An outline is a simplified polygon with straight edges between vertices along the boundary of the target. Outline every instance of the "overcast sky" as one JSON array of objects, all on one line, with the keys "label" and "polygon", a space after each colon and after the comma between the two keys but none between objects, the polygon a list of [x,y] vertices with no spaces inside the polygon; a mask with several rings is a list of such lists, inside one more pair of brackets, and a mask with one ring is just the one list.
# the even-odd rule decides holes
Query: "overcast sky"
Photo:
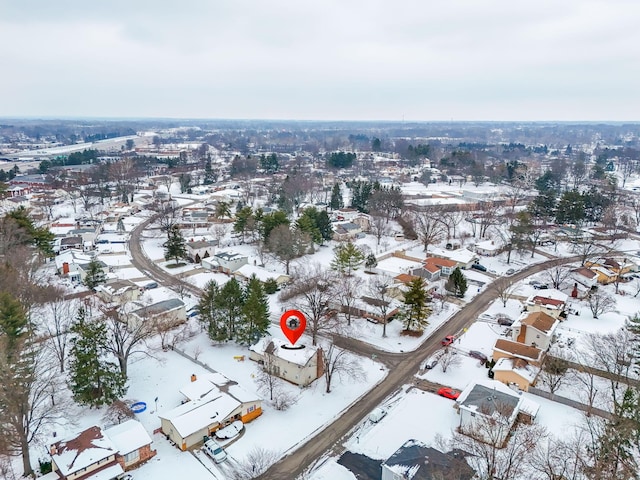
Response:
[{"label": "overcast sky", "polygon": [[640,2],[636,0],[392,0],[0,0],[0,116],[47,116],[385,120],[640,120]]}]

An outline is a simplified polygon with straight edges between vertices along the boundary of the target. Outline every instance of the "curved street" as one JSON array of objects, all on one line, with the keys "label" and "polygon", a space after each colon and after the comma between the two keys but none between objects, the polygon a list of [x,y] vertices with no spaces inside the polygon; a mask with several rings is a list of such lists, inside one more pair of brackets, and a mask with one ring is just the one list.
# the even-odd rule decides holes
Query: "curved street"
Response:
[{"label": "curved street", "polygon": [[[441,340],[444,336],[457,333],[470,326],[498,297],[497,291],[487,288],[441,326],[413,352],[395,353],[384,352],[371,345],[352,338],[335,337],[335,343],[339,346],[360,355],[369,357],[373,356],[389,370],[388,374],[382,381],[345,410],[338,419],[298,445],[295,450],[273,465],[258,478],[266,480],[290,480],[299,476],[311,465],[334,448],[336,456],[342,451],[341,440],[375,408],[404,385],[415,383],[415,373],[419,370],[421,362],[441,347]],[[149,274],[151,278],[168,286],[186,284],[188,290],[197,295],[201,293],[200,289],[173,277],[152,262],[144,255],[140,243],[140,233],[155,220],[155,216],[137,226],[131,233],[130,244],[133,265],[142,271]],[[509,278],[515,283],[553,266],[580,260],[579,256],[553,259],[531,266],[516,273]]]}]

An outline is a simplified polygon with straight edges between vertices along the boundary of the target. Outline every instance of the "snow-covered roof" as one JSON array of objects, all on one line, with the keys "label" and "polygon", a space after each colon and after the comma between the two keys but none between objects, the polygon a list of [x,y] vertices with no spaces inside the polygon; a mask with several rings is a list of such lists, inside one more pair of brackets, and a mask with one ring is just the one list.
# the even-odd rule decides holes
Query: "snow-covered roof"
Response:
[{"label": "snow-covered roof", "polygon": [[477,258],[477,254],[471,251],[466,248],[455,250],[445,250],[437,247],[433,247],[429,249],[429,253],[432,255],[438,256],[443,258],[447,258],[456,262],[464,264],[470,263],[473,259]]},{"label": "snow-covered roof", "polygon": [[270,271],[262,267],[257,266],[249,264],[246,264],[239,268],[235,273],[240,275],[248,279],[255,275],[258,280],[265,282],[270,279],[276,279],[282,276],[287,276],[283,273]]},{"label": "snow-covered roof", "polygon": [[135,420],[130,420],[105,430],[105,434],[111,441],[121,455],[125,455],[139,449],[144,446],[152,444],[152,439],[141,423]]},{"label": "snow-covered roof", "polygon": [[160,417],[170,421],[180,436],[184,438],[211,424],[221,423],[228,418],[236,409],[240,408],[241,404],[238,400],[223,392],[215,391],[200,399],[187,402],[165,413],[159,415]]},{"label": "snow-covered roof", "polygon": [[91,476],[84,478],[84,480],[111,480],[114,478],[119,478],[120,475],[124,474],[124,471],[119,463],[111,466],[99,471]]},{"label": "snow-covered roof", "polygon": [[276,338],[265,337],[249,349],[263,356],[267,352],[277,357],[294,364],[298,365],[305,366],[313,356],[317,353],[318,347],[314,346],[307,346],[300,344],[292,348],[289,342]]},{"label": "snow-covered roof", "polygon": [[531,384],[534,380],[539,370],[539,368],[527,364],[525,360],[514,359],[503,357],[498,360],[492,369],[494,372],[501,371],[510,371],[515,373],[525,379]]},{"label": "snow-covered roof", "polygon": [[511,416],[514,411],[517,413],[517,408],[520,400],[520,396],[508,387],[498,381],[486,381],[482,381],[469,384],[460,394],[456,401],[461,408],[475,412],[479,412],[490,415],[498,409],[503,410],[503,413]]},{"label": "snow-covered roof", "polygon": [[118,453],[110,439],[104,435],[100,427],[96,426],[92,426],[73,437],[58,442],[52,445],[52,452],[51,456],[62,475],[67,476]]},{"label": "snow-covered roof", "polygon": [[239,401],[243,403],[248,403],[252,402],[261,401],[261,398],[256,395],[251,393],[240,386],[241,385],[236,384],[228,387],[227,392],[232,396]]}]

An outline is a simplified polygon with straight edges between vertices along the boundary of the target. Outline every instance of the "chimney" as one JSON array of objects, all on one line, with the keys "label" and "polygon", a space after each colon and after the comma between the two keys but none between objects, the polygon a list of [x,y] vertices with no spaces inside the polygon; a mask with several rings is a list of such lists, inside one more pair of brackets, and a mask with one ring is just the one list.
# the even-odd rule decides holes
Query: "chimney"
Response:
[{"label": "chimney", "polygon": [[67,262],[64,262],[62,268],[62,272],[65,276],[66,275],[70,272],[69,265]]},{"label": "chimney", "polygon": [[52,444],[50,448],[50,455],[56,455],[57,453],[57,448],[55,444]]},{"label": "chimney", "polygon": [[191,382],[195,382],[197,379],[197,378],[196,374],[192,374],[191,377]]}]

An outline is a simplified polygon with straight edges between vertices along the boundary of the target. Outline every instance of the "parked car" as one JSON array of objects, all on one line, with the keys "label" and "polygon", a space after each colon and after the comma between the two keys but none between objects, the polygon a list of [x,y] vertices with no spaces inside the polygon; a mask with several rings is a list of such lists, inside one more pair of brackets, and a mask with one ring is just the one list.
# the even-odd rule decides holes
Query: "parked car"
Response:
[{"label": "parked car", "polygon": [[536,280],[532,280],[528,283],[535,289],[547,289],[548,287],[548,285]]},{"label": "parked car", "polygon": [[443,387],[443,388],[438,389],[437,394],[446,398],[455,400],[459,397],[460,393],[459,391],[449,388]]},{"label": "parked car", "polygon": [[145,290],[158,288],[158,286],[159,286],[157,282],[151,282],[147,284],[144,287]]},{"label": "parked car", "polygon": [[203,447],[203,451],[215,461],[215,463],[221,463],[227,459],[227,455],[223,448],[213,440],[211,439],[205,442]]},{"label": "parked car", "polygon": [[515,272],[516,271],[512,268],[510,268],[504,273],[508,276],[513,275]]},{"label": "parked car", "polygon": [[440,354],[436,353],[428,358],[427,359],[424,364],[424,369],[432,369],[437,365],[440,358]]},{"label": "parked car", "polygon": [[244,428],[244,424],[240,420],[236,420],[229,425],[216,431],[215,436],[220,439],[229,439],[234,437],[238,435]]},{"label": "parked car", "polygon": [[448,346],[452,344],[455,340],[455,336],[453,335],[448,335],[450,336],[446,336],[441,342],[442,346]]},{"label": "parked car", "polygon": [[387,413],[387,410],[383,408],[380,407],[375,409],[371,412],[369,416],[369,420],[373,423],[377,423],[385,417]]},{"label": "parked car", "polygon": [[473,263],[475,264],[472,264],[471,268],[484,272],[487,272],[487,267],[478,263]]},{"label": "parked car", "polygon": [[470,357],[475,358],[485,363],[488,361],[488,357],[483,353],[479,351],[472,350],[468,353]]},{"label": "parked car", "polygon": [[502,326],[510,326],[513,324],[514,320],[506,315],[504,314],[497,314],[496,317],[497,323]]}]

